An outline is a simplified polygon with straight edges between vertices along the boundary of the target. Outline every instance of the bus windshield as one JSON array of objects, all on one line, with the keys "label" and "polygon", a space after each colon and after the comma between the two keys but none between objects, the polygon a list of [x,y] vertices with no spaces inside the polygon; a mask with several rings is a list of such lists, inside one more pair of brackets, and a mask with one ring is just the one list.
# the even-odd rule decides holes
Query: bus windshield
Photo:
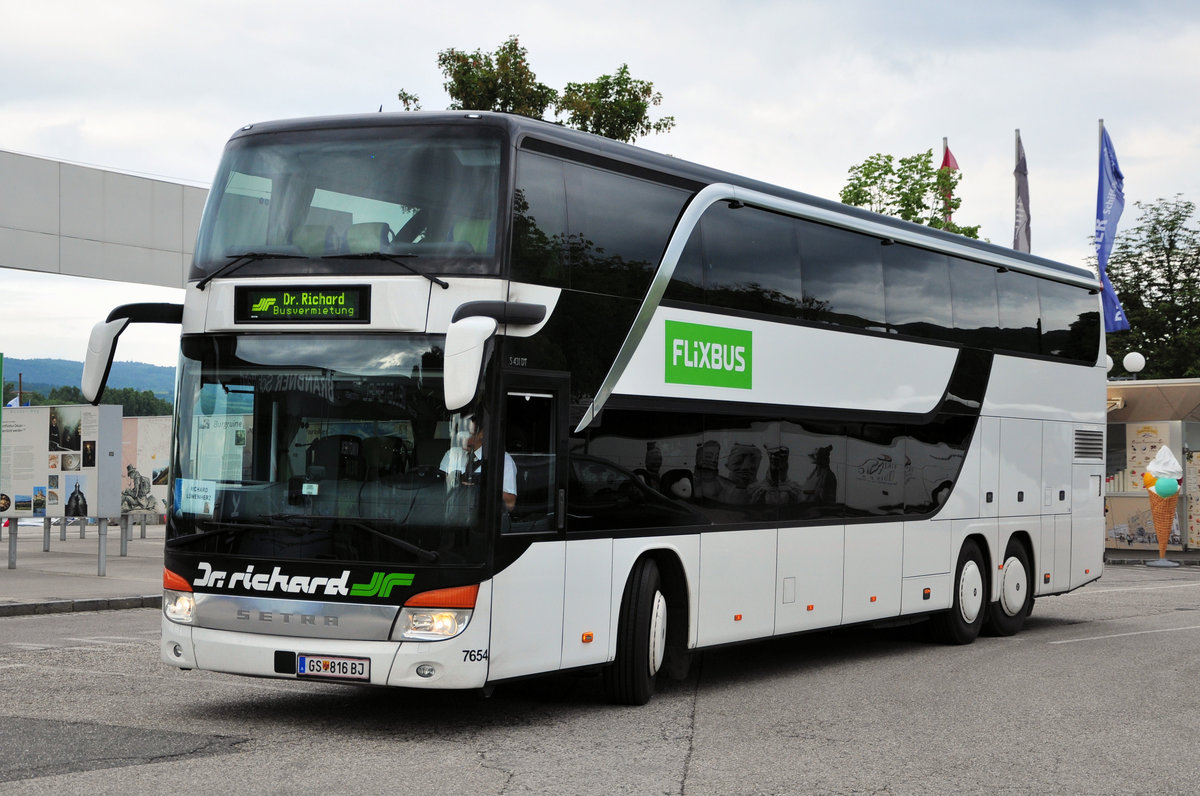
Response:
[{"label": "bus windshield", "polygon": [[461,566],[483,563],[487,547],[478,522],[478,488],[467,488],[444,472],[452,443],[467,431],[467,415],[447,412],[442,397],[442,336],[322,335],[249,335],[183,338],[168,546],[178,551],[301,560],[325,560]]},{"label": "bus windshield", "polygon": [[[396,259],[408,261],[409,269],[425,272],[487,274],[497,273],[496,242],[501,184],[502,135],[494,129],[429,126],[396,126],[359,129],[324,129],[255,134],[233,138],[224,155],[201,223],[190,279],[202,279],[238,258],[270,257],[273,275],[288,267],[291,273],[391,273],[397,269]],[[256,271],[250,263],[238,275],[251,275]]]}]

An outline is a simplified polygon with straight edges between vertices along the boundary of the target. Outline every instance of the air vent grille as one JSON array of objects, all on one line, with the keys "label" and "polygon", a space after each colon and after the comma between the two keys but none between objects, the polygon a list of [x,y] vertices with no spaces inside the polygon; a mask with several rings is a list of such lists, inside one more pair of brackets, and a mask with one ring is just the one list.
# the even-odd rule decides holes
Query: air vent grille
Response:
[{"label": "air vent grille", "polygon": [[1076,461],[1084,460],[1089,461],[1104,461],[1105,452],[1104,447],[1104,436],[1102,431],[1090,430],[1076,430],[1074,438],[1074,457]]}]

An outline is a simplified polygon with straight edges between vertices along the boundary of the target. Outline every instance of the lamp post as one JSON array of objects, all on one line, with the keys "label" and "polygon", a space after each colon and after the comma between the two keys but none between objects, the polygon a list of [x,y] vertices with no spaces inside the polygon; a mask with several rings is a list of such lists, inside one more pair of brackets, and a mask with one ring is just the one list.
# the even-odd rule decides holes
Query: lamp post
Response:
[{"label": "lamp post", "polygon": [[[1144,355],[1139,352],[1134,351],[1126,354],[1122,360],[1122,365],[1125,371],[1129,374],[1127,378],[1132,380],[1136,380],[1137,374],[1144,370],[1146,363],[1146,359]],[[1110,354],[1106,358],[1107,372],[1111,373],[1114,363]]]}]

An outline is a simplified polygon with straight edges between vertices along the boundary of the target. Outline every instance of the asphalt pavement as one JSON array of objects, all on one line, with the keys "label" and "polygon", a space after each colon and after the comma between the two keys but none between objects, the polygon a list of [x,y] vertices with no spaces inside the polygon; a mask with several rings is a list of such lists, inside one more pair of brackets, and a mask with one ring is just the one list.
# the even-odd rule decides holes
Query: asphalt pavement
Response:
[{"label": "asphalt pavement", "polygon": [[[7,561],[6,569],[0,564],[0,617],[48,613],[127,609],[160,606],[162,589],[164,525],[147,523],[144,528],[136,518],[130,525],[125,556],[121,555],[121,534],[119,525],[109,525],[102,544],[100,529],[96,524],[86,525],[81,539],[78,521],[71,521],[65,530],[58,524],[51,525],[47,550],[44,522],[40,519],[22,519],[17,526],[17,539],[14,547],[8,527],[0,528],[0,561]],[[1125,550],[1106,550],[1106,565],[1139,565],[1158,558],[1157,551]],[[1200,550],[1169,553],[1166,558],[1184,565],[1200,565]]]}]

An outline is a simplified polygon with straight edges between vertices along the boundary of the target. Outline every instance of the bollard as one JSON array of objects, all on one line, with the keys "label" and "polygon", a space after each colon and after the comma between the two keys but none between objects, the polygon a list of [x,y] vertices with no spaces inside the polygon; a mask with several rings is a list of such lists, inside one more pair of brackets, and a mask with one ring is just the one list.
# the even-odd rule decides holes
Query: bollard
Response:
[{"label": "bollard", "polygon": [[106,575],[106,553],[107,531],[107,518],[101,518],[102,522],[98,522],[98,569],[97,574],[102,577]]},{"label": "bollard", "polygon": [[17,540],[18,524],[16,518],[12,518],[9,527],[9,546],[8,569],[16,569],[16,564]]},{"label": "bollard", "polygon": [[69,519],[65,516],[58,519],[60,534],[60,541],[65,542],[66,538],[67,527],[69,523]]},{"label": "bollard", "polygon": [[123,514],[119,520],[120,548],[120,556],[125,558],[128,554],[128,543],[131,536],[130,519],[128,514]]},{"label": "bollard", "polygon": [[50,550],[51,520],[48,516],[43,519],[43,552],[49,552]]},{"label": "bollard", "polygon": [[85,539],[85,533],[88,517],[79,517],[79,539]]}]

